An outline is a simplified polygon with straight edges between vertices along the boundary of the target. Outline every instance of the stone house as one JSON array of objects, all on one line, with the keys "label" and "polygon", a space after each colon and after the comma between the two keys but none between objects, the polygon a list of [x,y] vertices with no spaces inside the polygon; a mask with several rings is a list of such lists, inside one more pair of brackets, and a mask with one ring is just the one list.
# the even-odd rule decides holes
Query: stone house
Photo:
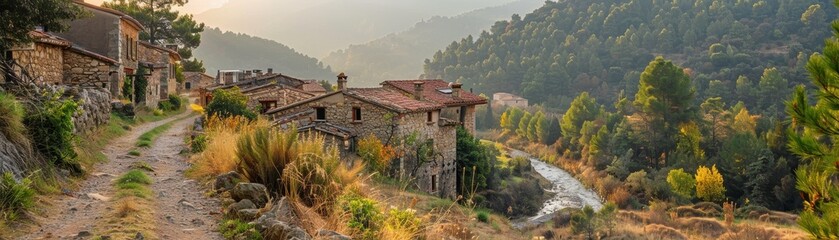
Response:
[{"label": "stone house", "polygon": [[[327,91],[316,82],[307,81],[285,75],[278,73],[274,73],[270,67],[265,74],[258,70],[236,70],[241,72],[241,74],[230,70],[222,72],[221,70],[216,78],[216,83],[199,90],[199,104],[205,106],[212,100],[212,92],[217,89],[229,89],[237,86],[241,90],[259,87],[263,87],[270,84],[274,84],[287,88],[291,88],[317,95],[325,93]],[[225,74],[227,73],[237,73],[235,74]]]},{"label": "stone house", "polygon": [[300,89],[289,87],[281,84],[271,83],[240,90],[244,95],[248,97],[248,107],[252,109],[259,107],[260,113],[264,113],[271,109],[284,106],[317,96],[315,93],[311,93]]},{"label": "stone house", "polygon": [[[296,126],[301,133],[318,132],[342,149],[343,155],[355,150],[355,142],[366,136],[374,135],[384,143],[400,150],[403,154],[393,161],[392,166],[395,170],[392,175],[412,179],[420,190],[442,197],[454,198],[456,194],[456,129],[458,125],[474,126],[474,117],[462,116],[464,121],[473,121],[468,124],[447,118],[449,108],[455,108],[453,113],[466,113],[459,106],[472,106],[486,102],[482,98],[466,93],[458,92],[466,100],[434,95],[433,91],[449,84],[441,80],[394,81],[383,83],[383,87],[373,88],[347,88],[347,77],[342,73],[338,78],[338,91],[322,95],[282,107],[270,110],[266,113],[276,126],[284,128]],[[400,87],[410,84],[413,91],[407,92]],[[452,85],[458,90],[461,85]]]},{"label": "stone house", "polygon": [[153,44],[141,41],[139,45],[139,60],[141,65],[145,66],[151,75],[146,77],[148,84],[146,98],[146,105],[151,108],[157,107],[157,103],[161,100],[166,100],[170,94],[177,94],[177,89],[176,70],[181,59],[179,54],[175,50],[154,45]]},{"label": "stone house", "polygon": [[509,93],[501,92],[493,94],[493,104],[497,106],[505,106],[521,108],[527,108],[529,105],[528,100],[522,97]]},{"label": "stone house", "polygon": [[474,136],[475,132],[476,105],[487,104],[487,100],[482,97],[473,94],[462,90],[462,84],[458,83],[450,83],[437,79],[435,80],[421,80],[424,84],[422,89],[415,89],[415,82],[418,80],[394,80],[384,81],[381,85],[385,88],[401,91],[403,94],[407,94],[428,101],[434,102],[445,106],[441,113],[441,117],[458,122]]},{"label": "stone house", "polygon": [[30,44],[13,48],[7,53],[7,57],[14,59],[20,66],[16,71],[26,70],[34,79],[36,84],[43,85],[62,85],[96,87],[110,89],[111,78],[114,72],[118,70],[117,61],[84,49],[65,39],[43,31],[37,30],[29,33],[35,40]]},{"label": "stone house", "polygon": [[82,0],[74,0],[75,3],[91,13],[92,17],[77,19],[68,23],[70,30],[54,34],[68,40],[80,48],[116,61],[117,71],[110,75],[109,86],[113,98],[120,96],[125,79],[136,72],[139,64],[138,48],[139,33],[144,30],[144,26],[135,19],[126,14],[119,11],[86,3]]},{"label": "stone house", "polygon": [[202,72],[184,72],[184,77],[185,77],[183,85],[183,89],[191,94],[197,94],[200,89],[205,88],[213,84],[215,80],[213,77]]}]

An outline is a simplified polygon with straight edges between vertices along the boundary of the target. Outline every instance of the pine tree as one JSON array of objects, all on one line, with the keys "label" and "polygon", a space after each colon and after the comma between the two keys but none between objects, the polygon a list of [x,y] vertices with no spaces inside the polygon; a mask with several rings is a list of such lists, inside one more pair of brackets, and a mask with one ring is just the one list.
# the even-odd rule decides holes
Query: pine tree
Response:
[{"label": "pine tree", "polygon": [[639,85],[639,90],[633,103],[645,117],[651,134],[650,143],[653,147],[653,154],[657,154],[664,149],[669,149],[673,142],[673,138],[679,125],[692,119],[695,110],[693,104],[695,91],[689,78],[679,67],[661,57],[658,57],[649,64],[641,75]]},{"label": "pine tree", "polygon": [[517,125],[516,132],[518,136],[526,138],[527,137],[528,129],[529,124],[532,117],[531,113],[527,112],[524,112],[524,113]]},{"label": "pine tree", "polygon": [[[795,90],[791,100],[787,102],[787,112],[792,120],[788,144],[791,151],[802,158],[803,162],[796,171],[797,182],[796,187],[801,193],[804,203],[804,209],[797,223],[815,239],[839,239],[839,184],[835,181],[839,173],[839,154],[834,141],[824,141],[824,139],[834,139],[839,136],[839,121],[835,112],[839,109],[839,94],[836,90],[839,86],[839,65],[837,61],[839,54],[839,22],[835,21],[832,24],[835,36],[825,41],[825,46],[822,54],[815,54],[809,59],[806,68],[809,72],[814,86],[818,92],[809,94],[804,86],[798,86]],[[812,95],[816,96],[817,102],[813,105],[809,100]]]}]

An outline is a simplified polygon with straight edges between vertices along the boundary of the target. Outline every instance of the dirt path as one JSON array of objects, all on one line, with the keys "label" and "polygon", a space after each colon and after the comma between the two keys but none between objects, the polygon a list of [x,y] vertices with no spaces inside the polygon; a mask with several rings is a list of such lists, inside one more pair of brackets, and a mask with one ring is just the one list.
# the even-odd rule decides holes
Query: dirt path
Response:
[{"label": "dirt path", "polygon": [[103,152],[110,160],[105,163],[97,164],[91,174],[71,196],[62,196],[52,201],[42,218],[37,220],[40,224],[39,229],[22,237],[22,239],[87,239],[98,235],[97,228],[113,208],[113,202],[99,197],[112,198],[114,194],[113,182],[116,177],[128,171],[133,163],[144,160],[156,170],[150,174],[154,181],[150,187],[154,190],[153,205],[154,219],[148,219],[155,223],[154,235],[162,239],[223,239],[216,231],[217,216],[220,208],[218,200],[203,196],[204,188],[194,181],[186,179],[183,173],[189,166],[184,156],[178,154],[185,148],[183,139],[187,128],[193,121],[193,117],[180,120],[174,123],[172,127],[155,141],[151,148],[140,150],[143,156],[135,157],[127,155],[141,134],[175,119],[186,117],[191,113],[187,112],[161,121],[144,124],[133,128],[129,133],[106,146]]}]

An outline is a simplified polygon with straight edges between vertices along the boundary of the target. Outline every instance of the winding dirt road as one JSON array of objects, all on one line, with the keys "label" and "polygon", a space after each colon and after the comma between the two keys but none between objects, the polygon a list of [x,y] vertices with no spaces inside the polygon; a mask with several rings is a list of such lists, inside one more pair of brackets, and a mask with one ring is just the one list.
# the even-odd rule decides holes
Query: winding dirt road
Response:
[{"label": "winding dirt road", "polygon": [[[194,180],[187,179],[183,174],[189,167],[185,156],[179,154],[185,149],[184,138],[188,127],[196,117],[188,117],[190,111],[167,119],[134,127],[129,133],[106,146],[103,152],[109,160],[105,163],[97,164],[89,177],[83,182],[78,190],[66,196],[60,196],[51,203],[37,221],[40,225],[32,232],[22,235],[21,239],[87,239],[102,235],[109,215],[116,203],[112,199],[116,192],[113,183],[116,178],[131,169],[132,164],[142,161],[148,163],[155,171],[147,174],[154,180],[150,187],[154,191],[150,207],[154,217],[146,222],[151,234],[143,238],[176,239],[223,239],[217,231],[217,223],[220,216],[220,204],[218,200],[204,195],[206,189]],[[151,148],[139,149],[142,154],[139,158],[127,154],[134,146],[136,140],[141,134],[174,120],[172,127],[155,140]]]}]

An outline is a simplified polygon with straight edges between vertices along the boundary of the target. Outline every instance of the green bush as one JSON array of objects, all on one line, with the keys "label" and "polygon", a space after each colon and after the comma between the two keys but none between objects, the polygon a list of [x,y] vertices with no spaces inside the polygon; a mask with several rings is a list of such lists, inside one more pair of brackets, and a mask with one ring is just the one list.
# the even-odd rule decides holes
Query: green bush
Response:
[{"label": "green bush", "polygon": [[36,191],[30,188],[31,182],[29,179],[24,179],[18,183],[10,172],[5,172],[0,183],[0,213],[4,220],[11,221],[17,218],[18,213],[32,207],[34,203],[33,199]]},{"label": "green bush", "polygon": [[488,212],[482,210],[477,212],[477,219],[482,222],[486,223],[489,222],[489,218],[490,216]]},{"label": "green bush", "polygon": [[166,100],[162,101],[161,100],[158,104],[158,109],[162,110],[163,111],[171,111],[176,109],[170,101]]},{"label": "green bush", "polygon": [[350,217],[347,221],[347,226],[359,232],[355,235],[365,239],[372,239],[375,237],[382,220],[382,213],[376,208],[377,203],[374,199],[364,198],[355,194],[348,194],[340,197],[339,202],[339,206],[341,206],[343,213]]},{"label": "green bush", "polygon": [[68,169],[75,175],[80,175],[83,171],[77,160],[77,155],[74,149],[74,141],[75,141],[73,116],[78,108],[78,104],[73,100],[60,100],[61,92],[44,94],[39,105],[24,118],[24,123],[28,129],[36,150],[44,156],[53,165]]},{"label": "green bush", "polygon": [[172,110],[176,110],[180,109],[183,105],[183,102],[181,98],[175,95],[169,95],[168,97],[168,101],[172,106],[173,107]]},{"label": "green bush", "polygon": [[208,116],[212,117],[216,115],[223,118],[238,116],[243,116],[251,120],[256,119],[257,115],[252,111],[248,109],[247,104],[248,98],[240,92],[239,87],[235,87],[229,90],[219,89],[213,91],[212,101],[208,105],[206,109]]}]

